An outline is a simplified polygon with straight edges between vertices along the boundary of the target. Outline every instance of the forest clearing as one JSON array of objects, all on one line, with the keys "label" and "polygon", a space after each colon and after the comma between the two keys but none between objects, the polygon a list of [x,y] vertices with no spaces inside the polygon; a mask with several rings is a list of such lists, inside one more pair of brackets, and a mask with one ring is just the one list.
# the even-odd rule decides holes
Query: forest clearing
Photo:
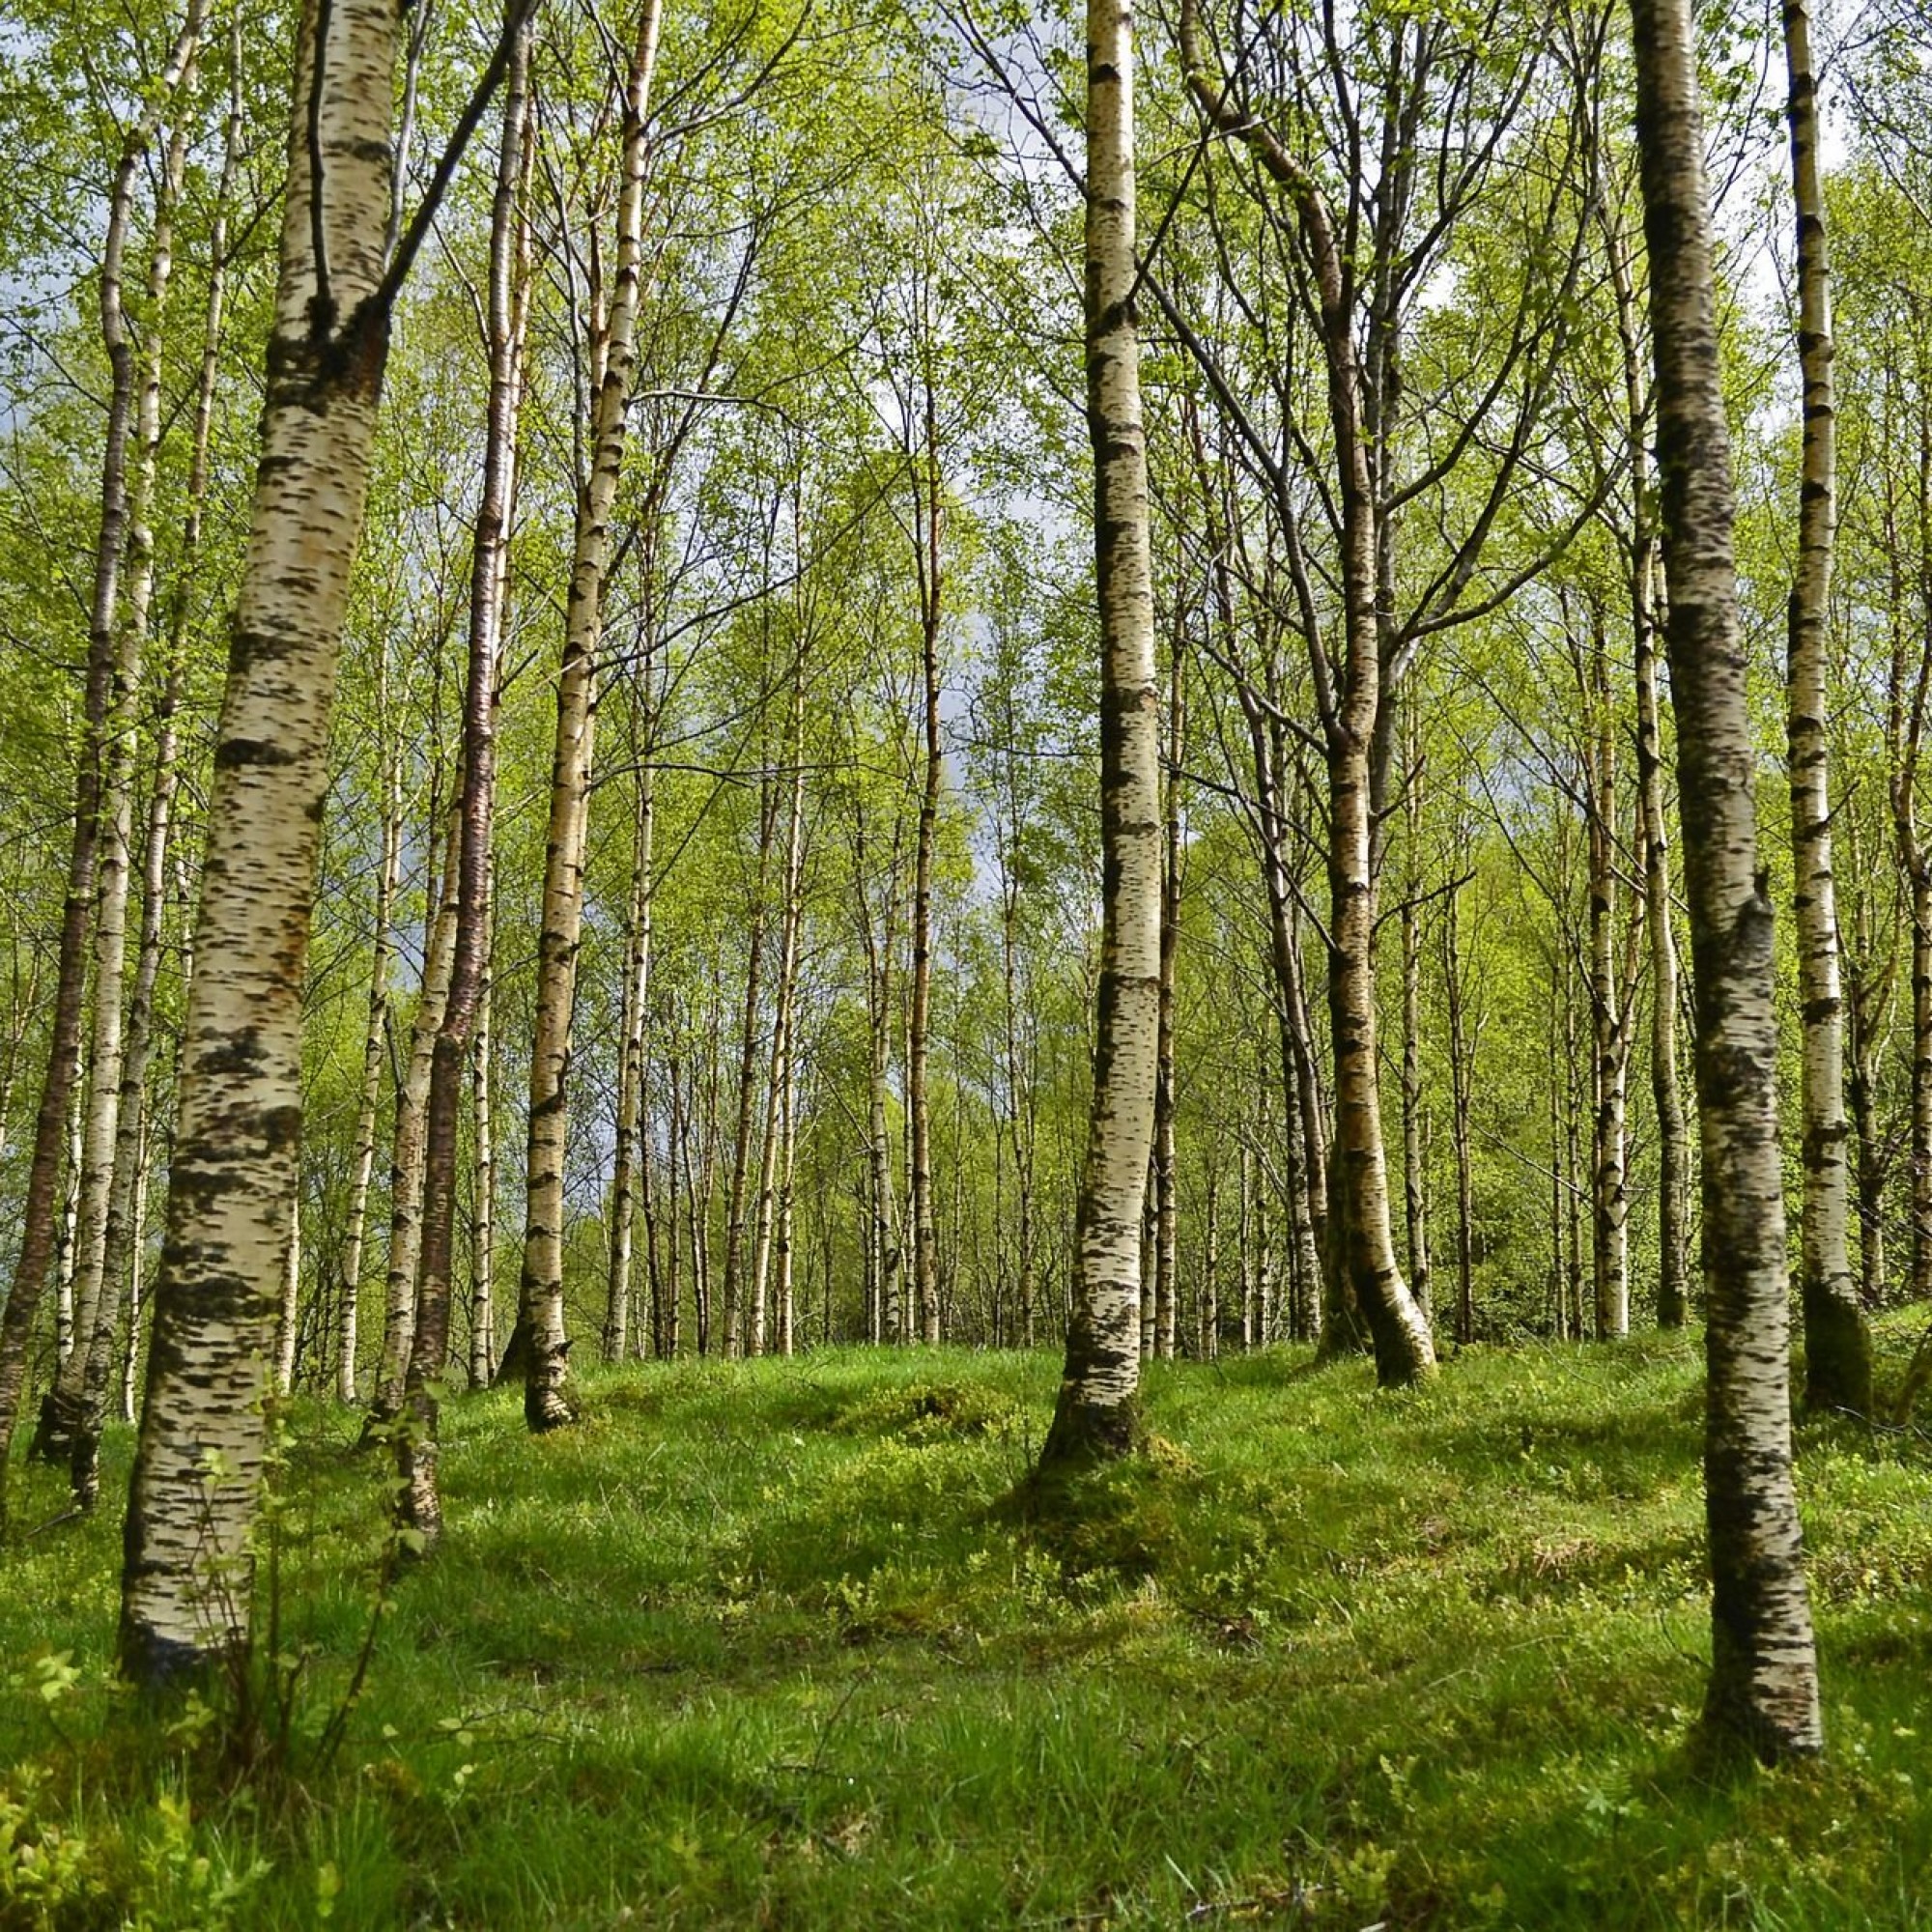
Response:
[{"label": "forest clearing", "polygon": [[[797,1359],[592,1370],[581,1427],[528,1443],[513,1392],[468,1397],[448,1409],[447,1549],[393,1585],[362,1698],[330,1755],[322,1748],[376,1605],[389,1483],[338,1412],[303,1403],[277,1489],[281,1652],[300,1663],[287,1743],[263,1711],[265,1763],[223,1771],[218,1724],[130,1742],[108,1667],[119,1536],[108,1520],[28,1543],[11,1564],[0,1627],[6,1656],[5,1923],[176,1927],[1108,1926],[1914,1928],[1932,1919],[1932,1815],[1924,1741],[1932,1721],[1932,1452],[1921,1435],[1808,1426],[1799,1463],[1832,1750],[1801,1772],[1713,1772],[1685,1744],[1707,1667],[1694,1335],[1603,1352],[1578,1344],[1464,1351],[1428,1391],[1377,1395],[1366,1364],[1317,1367],[1300,1349],[1151,1372],[1151,1462],[1099,1478],[1076,1533],[1026,1528],[1006,1507],[1051,1416],[1054,1364],[1045,1353],[839,1350]],[[61,1486],[42,1474],[16,1510],[60,1509]],[[1882,1338],[1893,1371],[1915,1337],[1894,1323]]]},{"label": "forest clearing", "polygon": [[1932,1360],[1932,34],[1919,0],[1702,10],[1684,0],[0,0],[0,1925],[727,1925],[1924,1926]]}]

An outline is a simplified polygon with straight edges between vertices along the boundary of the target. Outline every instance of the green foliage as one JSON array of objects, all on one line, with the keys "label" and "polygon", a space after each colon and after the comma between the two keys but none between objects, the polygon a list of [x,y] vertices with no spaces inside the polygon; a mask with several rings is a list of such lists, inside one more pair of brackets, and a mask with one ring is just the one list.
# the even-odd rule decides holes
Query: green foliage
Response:
[{"label": "green foliage", "polygon": [[[1148,1458],[1092,1479],[1078,1513],[1051,1530],[1003,1507],[1044,1433],[1055,1378],[1044,1355],[838,1350],[787,1361],[587,1372],[583,1427],[532,1442],[510,1391],[456,1404],[446,1414],[447,1545],[403,1579],[338,1761],[282,1806],[208,1784],[191,1735],[137,1720],[106,1684],[115,1535],[94,1520],[24,1544],[0,1610],[0,1644],[23,1662],[0,1698],[8,1752],[0,1925],[522,1926],[1274,1922],[1332,1926],[1904,1927],[1925,1922],[1932,1817],[1921,1787],[1932,1619],[1932,1463],[1919,1437],[1828,1427],[1801,1438],[1800,1477],[1823,1650],[1831,1752],[1820,1767],[1714,1783],[1684,1751],[1705,1667],[1695,1339],[1618,1348],[1466,1351],[1429,1392],[1378,1397],[1361,1363],[1321,1370],[1282,1351],[1152,1373]],[[354,1669],[385,1535],[386,1482],[342,1449],[334,1416],[305,1411],[283,1511],[284,1644],[312,1659],[298,1728],[323,1724]],[[53,1477],[30,1471],[21,1518],[56,1504]],[[1914,1337],[1894,1322],[1883,1339],[1901,1361]]]}]

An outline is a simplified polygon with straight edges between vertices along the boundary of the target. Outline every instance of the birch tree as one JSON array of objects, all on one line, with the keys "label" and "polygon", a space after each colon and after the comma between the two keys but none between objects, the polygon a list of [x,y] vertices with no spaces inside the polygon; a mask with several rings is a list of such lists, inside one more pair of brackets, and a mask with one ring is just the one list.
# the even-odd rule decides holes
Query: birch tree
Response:
[{"label": "birch tree", "polygon": [[593,377],[587,438],[589,468],[580,486],[557,692],[529,1094],[526,1210],[517,1328],[524,1352],[526,1422],[537,1433],[568,1424],[576,1412],[566,1385],[568,1350],[563,1304],[564,1169],[571,1028],[582,922],[583,881],[611,518],[623,464],[641,279],[648,111],[659,48],[663,0],[642,0],[622,89],[619,175],[611,284],[600,325],[587,346]]},{"label": "birch tree", "polygon": [[1771,1761],[1822,1748],[1815,1655],[1792,1473],[1784,1212],[1776,1109],[1776,1039],[1772,1002],[1772,908],[1758,856],[1752,743],[1736,593],[1730,453],[1720,378],[1693,17],[1687,0],[1633,0],[1640,155],[1658,406],[1658,448],[1669,606],[1666,636],[1678,722],[1678,760],[1695,983],[1707,1318],[1706,1498],[1713,1592],[1713,1658],[1703,1719],[1708,1730]]},{"label": "birch tree", "polygon": [[1835,417],[1828,247],[1820,173],[1817,98],[1806,0],[1783,0],[1783,25],[1788,82],[1787,109],[1797,226],[1798,352],[1804,388],[1798,566],[1788,605],[1787,736],[1802,1024],[1803,1212],[1800,1285],[1805,1345],[1806,1406],[1869,1413],[1872,1401],[1871,1343],[1848,1258],[1848,1126],[1844,1104],[1844,1009],[1833,850],[1828,742],[1827,631],[1836,517]]},{"label": "birch tree", "polygon": [[1090,0],[1087,17],[1087,154],[1084,310],[1088,421],[1094,455],[1095,578],[1100,627],[1101,820],[1105,873],[1093,1095],[1077,1219],[1077,1276],[1062,1382],[1040,1470],[1128,1453],[1138,1440],[1139,1326],[1142,1222],[1152,1126],[1157,1054],[1163,844],[1159,737],[1147,471],[1136,318],[1133,13],[1124,0]]},{"label": "birch tree", "polygon": [[328,725],[349,577],[361,532],[373,434],[395,298],[423,241],[440,190],[503,68],[501,47],[473,96],[429,197],[392,253],[388,249],[397,13],[382,0],[319,0],[303,9],[296,57],[280,254],[254,502],[215,747],[193,979],[185,1023],[166,1242],[154,1298],[153,1339],[128,1512],[119,1650],[125,1674],[151,1690],[195,1676],[246,1638],[251,1593],[247,1545],[268,1449],[263,1407],[298,1171],[300,1013]]}]

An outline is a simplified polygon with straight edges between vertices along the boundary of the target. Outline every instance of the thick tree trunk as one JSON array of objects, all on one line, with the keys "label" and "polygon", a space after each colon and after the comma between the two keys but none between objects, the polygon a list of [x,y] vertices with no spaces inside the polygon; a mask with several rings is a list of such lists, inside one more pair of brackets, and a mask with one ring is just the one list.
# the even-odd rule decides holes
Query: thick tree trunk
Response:
[{"label": "thick tree trunk", "polygon": [[1089,424],[1094,458],[1095,571],[1101,634],[1101,830],[1105,875],[1093,1099],[1077,1216],[1077,1283],[1061,1390],[1040,1463],[1043,1470],[1128,1453],[1139,1438],[1137,1334],[1141,1223],[1152,1123],[1157,1050],[1162,845],[1158,718],[1147,478],[1133,293],[1136,281],[1132,10],[1123,0],[1089,0],[1087,26],[1086,370]]},{"label": "thick tree trunk", "polygon": [[1706,1727],[1769,1760],[1817,1751],[1822,1744],[1815,1656],[1791,1464],[1785,1228],[1776,1106],[1776,1035],[1772,1000],[1772,908],[1758,868],[1752,744],[1735,588],[1730,458],[1720,377],[1692,17],[1687,0],[1633,0],[1641,175],[1650,255],[1660,464],[1669,598],[1667,637],[1679,731],[1679,767],[1698,1021],[1697,1060],[1703,1186],[1708,1370],[1705,1466],[1713,1596],[1713,1662],[1705,1708]]},{"label": "thick tree trunk", "polygon": [[1798,347],[1803,384],[1803,440],[1798,567],[1789,601],[1787,732],[1802,1033],[1803,1208],[1800,1280],[1806,1364],[1804,1397],[1807,1407],[1868,1414],[1872,1406],[1872,1346],[1849,1259],[1843,1021],[1827,735],[1827,631],[1836,517],[1835,435],[1828,251],[1818,153],[1819,128],[1806,0],[1783,0],[1783,22],[1789,85],[1787,105],[1797,221]]},{"label": "thick tree trunk", "polygon": [[[216,742],[193,978],[185,1016],[166,1245],[155,1296],[153,1344],[127,1520],[120,1649],[123,1670],[150,1689],[196,1672],[246,1638],[250,1592],[245,1548],[265,1463],[264,1384],[298,1161],[301,998],[334,675],[349,578],[360,532],[376,408],[388,339],[383,242],[389,196],[396,10],[374,0],[335,0],[325,14],[305,6],[298,42],[288,179],[255,503]],[[327,197],[318,197],[312,156],[326,170]]]},{"label": "thick tree trunk", "polygon": [[517,1321],[526,1349],[525,1415],[531,1431],[547,1431],[575,1419],[569,1395],[563,1289],[564,1179],[570,1039],[583,908],[583,867],[594,745],[596,684],[611,515],[622,467],[640,289],[647,116],[658,47],[663,0],[643,0],[624,95],[614,280],[602,343],[590,345],[596,379],[589,429],[590,471],[580,487],[557,700],[530,1081],[526,1216]]}]

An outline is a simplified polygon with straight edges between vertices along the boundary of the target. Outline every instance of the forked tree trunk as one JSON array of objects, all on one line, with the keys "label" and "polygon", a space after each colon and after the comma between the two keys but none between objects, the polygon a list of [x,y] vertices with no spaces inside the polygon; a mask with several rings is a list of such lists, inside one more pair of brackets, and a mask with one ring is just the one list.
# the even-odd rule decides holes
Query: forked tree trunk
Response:
[{"label": "forked tree trunk", "polygon": [[1797,221],[1798,347],[1803,384],[1803,430],[1798,564],[1788,608],[1787,733],[1801,1008],[1804,1202],[1800,1267],[1807,1407],[1869,1414],[1872,1406],[1872,1344],[1848,1259],[1848,1126],[1844,1109],[1843,1019],[1827,742],[1827,631],[1836,517],[1835,433],[1828,252],[1818,152],[1819,128],[1807,0],[1783,0],[1783,21],[1788,75],[1788,116]]},{"label": "forked tree trunk", "polygon": [[1292,203],[1318,297],[1341,536],[1340,586],[1345,642],[1340,666],[1330,665],[1311,635],[1328,781],[1329,1011],[1334,1059],[1335,1134],[1330,1175],[1332,1253],[1324,1259],[1339,1302],[1351,1300],[1369,1328],[1382,1386],[1424,1381],[1436,1371],[1433,1337],[1403,1277],[1394,1248],[1380,1115],[1375,945],[1378,891],[1378,752],[1393,723],[1382,672],[1382,526],[1372,468],[1373,422],[1350,302],[1346,245],[1321,184],[1264,125],[1236,109],[1205,59],[1195,0],[1183,0],[1177,28],[1186,85],[1209,125],[1243,141]]},{"label": "forked tree trunk", "polygon": [[1730,456],[1720,375],[1693,25],[1689,0],[1633,0],[1641,177],[1651,263],[1650,296],[1657,374],[1658,438],[1669,599],[1667,637],[1679,732],[1679,768],[1697,1008],[1708,1359],[1705,1467],[1713,1600],[1713,1659],[1704,1713],[1707,1729],[1770,1760],[1820,1750],[1822,1739],[1814,1646],[1792,1475],[1785,1231],[1776,1102],[1776,1033],[1773,1006],[1773,911],[1757,858],[1752,741],[1736,600]]},{"label": "forked tree trunk", "polygon": [[597,378],[590,411],[588,476],[580,487],[557,698],[530,1079],[526,1215],[517,1320],[526,1354],[526,1418],[530,1430],[542,1432],[573,1421],[576,1409],[568,1394],[563,1285],[564,1188],[571,1028],[582,922],[584,858],[595,732],[595,697],[611,515],[622,467],[640,293],[647,116],[658,49],[663,0],[643,0],[624,92],[614,281],[602,344],[592,346]]},{"label": "forked tree trunk", "polygon": [[1093,1095],[1077,1218],[1077,1275],[1062,1386],[1041,1459],[1042,1470],[1129,1453],[1140,1435],[1138,1318],[1141,1224],[1152,1123],[1157,1049],[1162,842],[1158,716],[1146,460],[1133,295],[1136,281],[1132,9],[1124,0],[1089,0],[1087,22],[1087,144],[1085,332],[1088,417],[1094,458],[1095,573],[1100,623],[1101,835],[1105,875]]},{"label": "forked tree trunk", "polygon": [[[359,539],[375,414],[389,329],[384,242],[391,176],[390,135],[397,12],[377,0],[334,0],[326,13],[305,5],[298,40],[287,186],[255,501],[214,753],[194,972],[185,1024],[166,1248],[155,1297],[154,1338],[126,1527],[120,1655],[127,1675],[150,1689],[198,1672],[246,1638],[250,1595],[246,1545],[265,1464],[264,1384],[298,1164],[301,998],[335,668],[351,567]],[[319,199],[311,156],[320,161],[328,191]]]},{"label": "forked tree trunk", "polygon": [[191,1],[153,101],[125,137],[110,194],[99,281],[99,315],[110,377],[100,483],[100,519],[95,553],[73,832],[67,871],[47,1061],[20,1220],[20,1244],[0,1327],[0,1533],[5,1529],[5,1465],[23,1398],[28,1348],[62,1217],[55,1212],[71,1108],[78,1081],[108,737],[119,632],[120,575],[127,520],[128,446],[135,401],[136,367],[123,304],[127,237],[132,221],[137,180],[168,100],[176,94],[200,40],[201,0]]}]

